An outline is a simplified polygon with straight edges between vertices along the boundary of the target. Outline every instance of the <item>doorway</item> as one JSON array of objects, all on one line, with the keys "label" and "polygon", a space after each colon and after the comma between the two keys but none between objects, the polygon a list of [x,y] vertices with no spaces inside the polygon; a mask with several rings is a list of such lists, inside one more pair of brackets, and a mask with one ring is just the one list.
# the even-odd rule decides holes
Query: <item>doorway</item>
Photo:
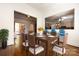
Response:
[{"label": "doorway", "polygon": [[35,34],[37,29],[36,26],[37,28],[36,24],[37,26],[36,22],[36,18],[22,13],[15,11],[14,12],[14,29],[15,39],[14,40],[15,46],[18,50],[19,49],[18,51],[24,47],[21,46],[23,46],[22,44],[26,39],[27,41],[27,34],[30,32],[34,32]]}]

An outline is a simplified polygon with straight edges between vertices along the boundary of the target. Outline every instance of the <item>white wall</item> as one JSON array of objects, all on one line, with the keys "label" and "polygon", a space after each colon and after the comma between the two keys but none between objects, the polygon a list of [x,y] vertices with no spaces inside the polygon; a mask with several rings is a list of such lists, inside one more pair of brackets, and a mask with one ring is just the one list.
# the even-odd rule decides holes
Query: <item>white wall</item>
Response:
[{"label": "white wall", "polygon": [[71,4],[59,4],[52,6],[54,7],[50,6],[48,6],[53,8],[49,8],[48,7],[47,12],[44,13],[44,14],[40,12],[39,12],[33,8],[29,6],[26,4],[0,4],[0,30],[1,28],[5,28],[9,29],[9,35],[10,33],[9,37],[8,44],[9,45],[14,43],[14,10],[27,14],[33,16],[37,17],[37,28],[42,26],[43,28],[45,25],[45,21],[44,23],[45,19],[44,21],[45,17],[47,17],[53,15],[57,13],[58,13],[68,10],[75,8],[75,17],[74,21],[75,19],[75,23],[74,26],[75,24],[75,29],[73,30],[66,30],[67,33],[68,31],[68,42],[67,43],[71,45],[73,45],[79,47],[79,15],[78,17],[79,13],[79,5]]},{"label": "white wall", "polygon": [[74,26],[75,27],[74,30],[66,30],[67,33],[68,31],[68,39],[67,43],[71,45],[79,47],[79,5],[75,4],[57,4],[52,7],[51,8],[49,7],[48,11],[47,11],[45,15],[44,13],[44,17],[46,17],[57,14],[58,13],[64,12],[65,11],[70,10],[74,8],[75,10],[75,16],[74,23],[75,21]]},{"label": "white wall", "polygon": [[8,45],[15,43],[14,42],[14,10],[27,14],[32,16],[37,17],[37,20],[41,20],[40,17],[41,19],[41,15],[38,11],[31,7],[26,4],[21,4],[23,3],[19,4],[0,4],[0,29],[3,28],[9,29],[9,36]]}]

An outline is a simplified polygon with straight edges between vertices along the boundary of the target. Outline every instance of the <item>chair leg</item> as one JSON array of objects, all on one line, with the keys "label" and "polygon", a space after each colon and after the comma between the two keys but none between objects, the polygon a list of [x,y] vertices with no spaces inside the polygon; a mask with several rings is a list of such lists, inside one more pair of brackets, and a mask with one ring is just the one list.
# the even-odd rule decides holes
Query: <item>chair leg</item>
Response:
[{"label": "chair leg", "polygon": [[58,52],[57,54],[56,52],[56,56],[59,56]]},{"label": "chair leg", "polygon": [[65,54],[62,54],[63,57]]},{"label": "chair leg", "polygon": [[55,52],[56,57],[57,55],[57,53]]}]

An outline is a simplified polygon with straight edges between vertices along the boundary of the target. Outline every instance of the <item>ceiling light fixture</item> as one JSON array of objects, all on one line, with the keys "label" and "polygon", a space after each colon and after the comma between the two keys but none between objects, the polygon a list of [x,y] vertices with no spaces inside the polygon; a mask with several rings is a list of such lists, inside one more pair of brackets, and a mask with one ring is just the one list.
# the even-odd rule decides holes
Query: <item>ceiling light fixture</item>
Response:
[{"label": "ceiling light fixture", "polygon": [[30,17],[28,14],[27,17]]}]

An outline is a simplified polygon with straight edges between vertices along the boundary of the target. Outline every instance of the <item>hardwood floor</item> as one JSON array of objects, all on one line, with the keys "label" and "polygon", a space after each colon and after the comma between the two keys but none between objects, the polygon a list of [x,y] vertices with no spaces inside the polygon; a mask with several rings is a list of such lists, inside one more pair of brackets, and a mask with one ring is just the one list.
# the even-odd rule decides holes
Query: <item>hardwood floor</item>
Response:
[{"label": "hardwood floor", "polygon": [[[23,47],[21,43],[22,41],[22,39],[16,39],[15,43],[16,41],[16,44],[15,45],[7,46],[7,48],[5,49],[0,49],[0,56],[28,56],[29,51]],[[67,44],[66,49],[67,50],[65,56],[79,56],[79,48],[77,47],[72,46],[68,45]],[[50,56],[55,56],[55,54],[52,54],[53,52],[51,50],[51,53],[52,55]],[[23,37],[19,37],[17,38],[21,38]],[[41,55],[44,56],[44,54]]]},{"label": "hardwood floor", "polygon": [[75,47],[70,45],[67,45],[66,49],[67,51],[66,56],[79,56],[79,47]]}]

